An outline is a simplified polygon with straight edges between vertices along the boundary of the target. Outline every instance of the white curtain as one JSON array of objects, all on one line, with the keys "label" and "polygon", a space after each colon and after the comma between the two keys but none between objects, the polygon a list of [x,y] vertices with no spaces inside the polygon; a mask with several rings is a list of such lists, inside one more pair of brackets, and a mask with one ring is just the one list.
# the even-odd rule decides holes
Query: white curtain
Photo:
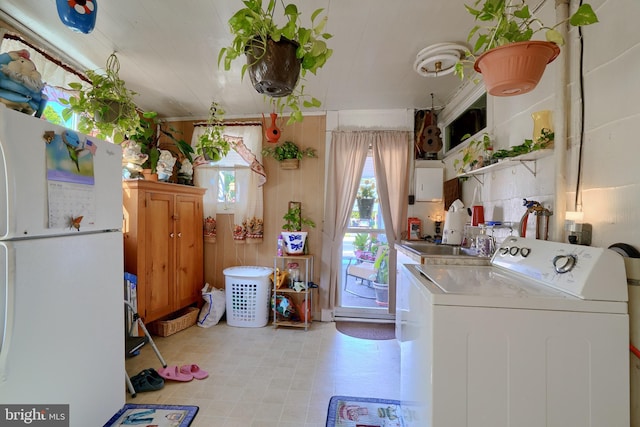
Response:
[{"label": "white curtain", "polygon": [[[235,227],[238,232],[233,235],[241,241],[247,238],[256,239],[262,239],[262,235],[255,232],[261,229],[263,222],[263,187],[264,177],[261,172],[262,154],[261,156],[262,130],[261,125],[249,125],[231,124],[225,126],[224,135],[234,148],[219,162],[200,164],[194,168],[194,184],[208,189],[204,198],[204,216],[216,218],[216,213],[233,214]],[[218,201],[219,181],[219,171],[231,168],[235,173],[235,187],[236,195],[234,203]],[[255,158],[259,166],[256,167],[244,159],[235,149],[238,139],[242,142]],[[206,126],[195,126],[191,144],[195,148],[199,138],[206,130]]]},{"label": "white curtain", "polygon": [[394,243],[399,240],[403,229],[408,195],[408,173],[411,151],[410,133],[406,131],[333,131],[329,152],[329,163],[327,189],[327,198],[323,234],[323,260],[327,260],[329,266],[321,271],[321,283],[329,286],[320,296],[321,308],[332,310],[338,303],[338,283],[342,268],[342,254],[340,249],[357,192],[362,172],[369,148],[373,149],[376,182],[385,226],[385,230],[390,246],[390,308],[395,302],[395,256]]}]

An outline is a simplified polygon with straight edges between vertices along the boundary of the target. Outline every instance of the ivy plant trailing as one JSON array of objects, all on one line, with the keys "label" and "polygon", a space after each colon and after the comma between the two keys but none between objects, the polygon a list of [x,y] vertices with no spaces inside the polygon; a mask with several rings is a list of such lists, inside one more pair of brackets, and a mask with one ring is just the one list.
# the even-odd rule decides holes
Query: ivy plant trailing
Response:
[{"label": "ivy plant trailing", "polygon": [[205,157],[212,161],[220,161],[223,157],[227,155],[231,148],[229,142],[225,140],[223,136],[225,110],[214,100],[211,104],[205,132],[199,138],[196,148],[197,154]]},{"label": "ivy plant trailing", "polygon": [[124,81],[119,77],[120,64],[116,55],[112,53],[106,61],[106,67],[103,73],[93,70],[84,71],[92,83],[88,88],[79,83],[70,83],[69,87],[78,93],[68,99],[59,98],[58,102],[65,106],[62,112],[62,116],[65,121],[70,119],[74,113],[79,114],[78,131],[90,135],[94,130],[98,131],[97,137],[103,139],[111,139],[115,143],[121,143],[140,128],[140,117],[132,98],[137,94],[127,88]]},{"label": "ivy plant trailing", "polygon": [[563,46],[565,42],[560,32],[555,29],[562,24],[568,21],[570,25],[578,27],[597,23],[598,19],[591,5],[587,3],[582,4],[571,17],[552,26],[548,26],[532,14],[526,0],[475,0],[473,7],[465,5],[467,12],[471,14],[479,24],[475,25],[468,33],[467,41],[471,41],[475,37],[472,52],[467,52],[467,56],[459,61],[455,66],[455,74],[462,78],[466,67],[472,65],[476,57],[493,48],[516,42],[529,41],[536,33],[544,31],[547,41]]},{"label": "ivy plant trailing", "polygon": [[301,149],[294,143],[290,141],[286,141],[280,145],[273,147],[264,147],[262,151],[263,156],[270,156],[279,162],[287,159],[301,159],[305,157],[316,157],[316,151],[312,148]]},{"label": "ivy plant trailing", "polygon": [[[237,11],[228,22],[230,30],[234,37],[231,45],[221,48],[218,57],[218,66],[223,65],[225,70],[230,70],[232,62],[240,57],[244,57],[248,49],[252,49],[255,55],[254,62],[262,58],[266,52],[267,41],[270,39],[277,42],[284,38],[297,44],[296,55],[301,64],[300,77],[304,78],[307,72],[315,73],[322,68],[334,51],[327,46],[326,41],[333,36],[328,33],[324,32],[327,20],[326,16],[315,22],[324,9],[316,9],[311,16],[311,27],[304,27],[299,24],[300,12],[295,4],[287,4],[284,8],[284,14],[287,21],[284,25],[278,26],[274,20],[274,15],[276,0],[269,0],[267,7],[263,8],[262,0],[243,0],[244,8]],[[306,108],[320,107],[320,101],[304,92],[304,85],[298,83],[293,92],[285,97],[271,98],[271,103],[281,116],[286,106],[292,111],[288,123],[302,121],[301,104]],[[242,66],[241,78],[243,78],[247,70],[254,63],[248,62]]]}]

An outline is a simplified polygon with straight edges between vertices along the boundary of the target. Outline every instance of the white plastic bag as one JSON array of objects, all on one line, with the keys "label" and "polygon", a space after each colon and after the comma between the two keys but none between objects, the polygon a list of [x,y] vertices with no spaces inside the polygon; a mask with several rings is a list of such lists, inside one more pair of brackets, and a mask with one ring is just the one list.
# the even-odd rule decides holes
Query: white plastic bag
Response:
[{"label": "white plastic bag", "polygon": [[225,293],[224,289],[218,289],[206,283],[202,290],[202,296],[205,302],[199,313],[197,325],[201,327],[206,328],[216,325],[219,321],[224,313],[226,304],[225,297]]}]

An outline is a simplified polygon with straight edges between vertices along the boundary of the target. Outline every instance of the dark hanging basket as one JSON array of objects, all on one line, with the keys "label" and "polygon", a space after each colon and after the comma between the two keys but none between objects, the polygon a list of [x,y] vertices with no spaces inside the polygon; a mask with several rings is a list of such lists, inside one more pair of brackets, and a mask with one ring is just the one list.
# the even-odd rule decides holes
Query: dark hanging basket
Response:
[{"label": "dark hanging basket", "polygon": [[248,67],[248,72],[252,83],[257,92],[272,97],[282,97],[287,96],[293,92],[299,79],[300,73],[301,61],[296,57],[297,43],[284,38],[282,38],[278,43],[269,38],[265,50],[264,55],[260,56],[262,52],[262,47],[259,42],[249,46],[246,52],[247,60],[247,64],[253,64]]},{"label": "dark hanging basket", "polygon": [[374,198],[362,198],[357,200],[358,208],[360,219],[367,219],[367,220],[371,219],[372,211],[374,202]]},{"label": "dark hanging basket", "polygon": [[114,100],[102,100],[101,103],[103,105],[103,109],[95,112],[95,120],[98,122],[115,124],[122,117],[127,117],[131,115],[131,106]]}]

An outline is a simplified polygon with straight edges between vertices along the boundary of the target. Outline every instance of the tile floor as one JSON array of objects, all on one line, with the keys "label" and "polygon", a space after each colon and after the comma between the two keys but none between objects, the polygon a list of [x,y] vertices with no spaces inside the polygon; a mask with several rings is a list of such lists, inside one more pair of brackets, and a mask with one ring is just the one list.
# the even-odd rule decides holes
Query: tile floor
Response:
[{"label": "tile floor", "polygon": [[[155,342],[168,365],[196,364],[210,373],[209,378],[185,383],[167,381],[165,387],[159,391],[140,393],[133,400],[127,392],[127,403],[187,404],[199,406],[200,410],[191,427],[324,427],[329,399],[334,395],[343,395],[400,399],[400,363],[399,346],[397,340],[375,341],[352,338],[336,331],[334,322],[314,322],[308,331],[281,327],[245,328],[231,327],[223,322],[207,329],[195,326],[166,338],[154,337]],[[127,373],[132,376],[149,366],[158,369],[162,366],[151,347],[147,344],[138,356],[126,360]]]}]

